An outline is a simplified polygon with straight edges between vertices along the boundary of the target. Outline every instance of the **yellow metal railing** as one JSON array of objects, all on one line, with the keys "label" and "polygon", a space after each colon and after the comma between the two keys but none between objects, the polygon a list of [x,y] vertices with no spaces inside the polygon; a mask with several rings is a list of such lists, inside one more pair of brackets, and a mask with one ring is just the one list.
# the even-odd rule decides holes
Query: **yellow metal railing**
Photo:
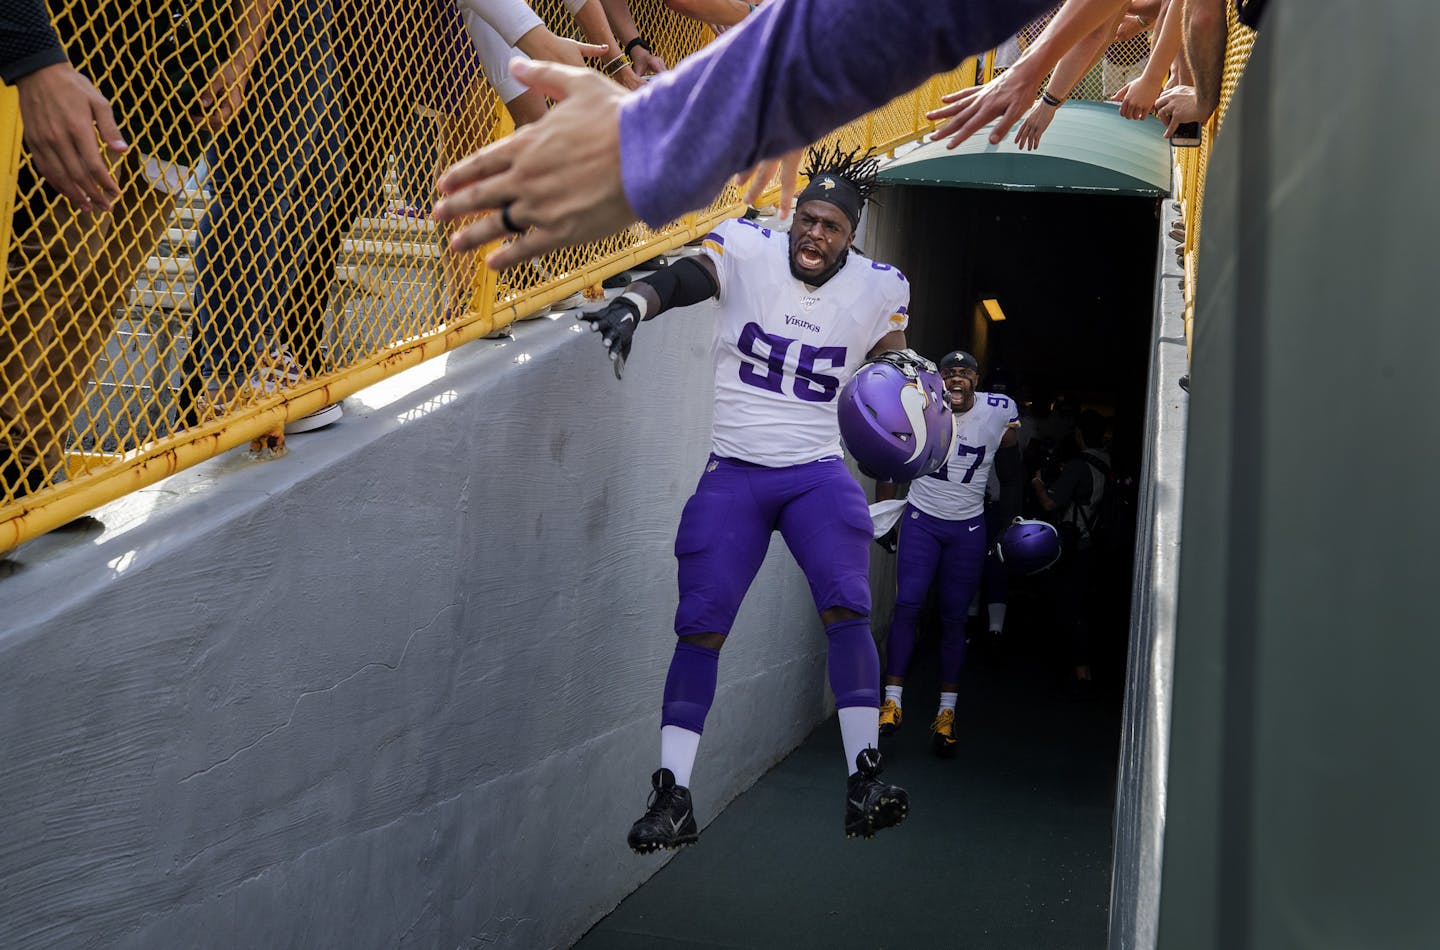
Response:
[{"label": "yellow metal railing", "polygon": [[1226,52],[1219,105],[1205,127],[1201,147],[1179,150],[1177,166],[1180,185],[1178,192],[1185,224],[1183,248],[1185,316],[1185,329],[1188,349],[1193,338],[1196,285],[1199,261],[1198,253],[1202,224],[1206,174],[1215,138],[1222,125],[1253,48],[1256,32],[1237,20],[1234,4],[1226,3],[1228,27]]},{"label": "yellow metal railing", "polygon": [[[656,231],[637,225],[623,234],[498,275],[447,253],[448,230],[425,217],[437,170],[511,127],[456,10],[447,0],[382,5],[349,0],[51,0],[50,10],[72,62],[109,99],[130,150],[109,160],[121,195],[109,213],[82,213],[41,184],[29,157],[20,154],[15,91],[0,86],[0,211],[0,251],[7,248],[0,350],[0,552],[116,498],[248,441],[265,453],[282,427],[390,375],[490,333],[703,233],[742,206],[730,186],[706,209]],[[835,134],[845,143],[887,151],[932,129],[923,115],[944,93],[974,83],[973,59]],[[632,0],[635,23],[669,65],[705,45],[712,32],[655,0]],[[556,34],[583,38],[561,0],[536,0],[535,9]],[[211,101],[232,102],[236,110],[225,122]]]}]

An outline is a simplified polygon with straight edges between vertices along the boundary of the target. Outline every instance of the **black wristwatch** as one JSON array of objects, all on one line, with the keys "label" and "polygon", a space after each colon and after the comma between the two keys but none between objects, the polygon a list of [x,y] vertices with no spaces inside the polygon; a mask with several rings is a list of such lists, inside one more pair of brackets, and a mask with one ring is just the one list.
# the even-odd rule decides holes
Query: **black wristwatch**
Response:
[{"label": "black wristwatch", "polygon": [[653,55],[653,50],[645,39],[641,36],[637,35],[636,37],[626,43],[623,49],[627,56],[632,55],[633,49],[638,46],[645,49]]}]

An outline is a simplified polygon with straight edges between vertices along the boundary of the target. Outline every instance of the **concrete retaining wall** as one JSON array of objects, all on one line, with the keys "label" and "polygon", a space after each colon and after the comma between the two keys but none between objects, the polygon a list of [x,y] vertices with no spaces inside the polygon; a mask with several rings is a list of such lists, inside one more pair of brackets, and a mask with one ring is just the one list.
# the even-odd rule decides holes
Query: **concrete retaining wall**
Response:
[{"label": "concrete retaining wall", "polygon": [[[1146,413],[1145,464],[1140,486],[1121,761],[1117,781],[1109,942],[1110,950],[1145,950],[1156,945],[1165,819],[1175,645],[1176,596],[1181,538],[1180,524],[1190,397],[1178,382],[1188,371],[1184,326],[1183,273],[1174,256],[1178,243],[1163,234],[1159,242],[1154,333],[1151,342],[1149,394]],[[1160,226],[1164,232],[1179,214],[1176,202],[1165,201]]]},{"label": "concrete retaining wall", "polygon": [[[102,509],[99,525],[39,539],[0,560],[0,815],[0,944],[7,948],[564,947],[662,863],[630,855],[623,834],[642,809],[657,756],[658,710],[675,602],[672,532],[708,452],[711,311],[697,307],[645,327],[623,382],[616,382],[596,340],[567,317],[521,324],[512,342],[480,342],[348,400],[346,420],[329,430],[293,437],[289,457],[256,463],[237,451]],[[743,610],[722,663],[720,691],[693,782],[703,822],[800,741],[828,711],[823,636],[800,571],[777,540]]]}]

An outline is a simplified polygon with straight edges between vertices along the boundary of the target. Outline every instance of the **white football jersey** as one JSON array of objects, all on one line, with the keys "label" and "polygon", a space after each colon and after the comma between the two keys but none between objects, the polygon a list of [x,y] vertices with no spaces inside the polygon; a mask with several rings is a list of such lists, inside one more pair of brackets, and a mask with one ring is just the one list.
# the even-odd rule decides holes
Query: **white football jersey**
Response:
[{"label": "white football jersey", "polygon": [[842,455],[836,409],[837,393],[863,362],[871,349],[888,333],[908,326],[909,284],[900,271],[851,251],[842,269],[814,291],[790,273],[788,235],[742,219],[722,221],[703,241],[703,252],[714,261],[719,279],[719,313],[715,326],[715,401],[712,432],[714,454],[772,467],[794,465]]},{"label": "white football jersey", "polygon": [[1018,410],[1013,400],[1003,395],[977,392],[971,410],[955,416],[956,436],[947,462],[937,471],[911,483],[907,500],[921,511],[934,517],[950,520],[964,520],[983,513],[987,484],[993,470],[994,455],[1008,429],[1019,426]]}]

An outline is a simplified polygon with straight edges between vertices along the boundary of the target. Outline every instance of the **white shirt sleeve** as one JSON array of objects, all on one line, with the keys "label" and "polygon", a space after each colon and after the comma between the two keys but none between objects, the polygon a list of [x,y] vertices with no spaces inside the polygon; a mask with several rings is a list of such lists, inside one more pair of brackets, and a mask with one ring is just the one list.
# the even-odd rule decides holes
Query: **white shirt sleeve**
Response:
[{"label": "white shirt sleeve", "polygon": [[490,26],[504,39],[506,44],[513,47],[523,35],[538,26],[543,25],[543,21],[524,0],[456,0],[462,13],[471,12]]}]

